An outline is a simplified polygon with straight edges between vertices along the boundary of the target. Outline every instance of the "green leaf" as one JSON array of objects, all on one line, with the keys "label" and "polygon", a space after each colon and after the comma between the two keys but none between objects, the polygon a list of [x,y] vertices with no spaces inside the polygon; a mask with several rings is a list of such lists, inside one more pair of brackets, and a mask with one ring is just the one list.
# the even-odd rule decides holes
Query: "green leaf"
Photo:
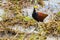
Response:
[{"label": "green leaf", "polygon": [[60,15],[60,12],[57,13]]},{"label": "green leaf", "polygon": [[24,21],[30,21],[31,19],[31,18],[27,16],[27,17],[24,18]]}]

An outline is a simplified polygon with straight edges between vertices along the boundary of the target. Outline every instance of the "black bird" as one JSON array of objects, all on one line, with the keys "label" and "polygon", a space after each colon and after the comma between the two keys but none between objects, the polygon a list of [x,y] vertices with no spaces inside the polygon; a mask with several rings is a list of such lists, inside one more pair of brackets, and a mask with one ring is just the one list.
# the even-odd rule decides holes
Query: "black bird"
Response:
[{"label": "black bird", "polygon": [[32,16],[35,20],[39,22],[39,21],[42,22],[43,22],[43,21],[48,15],[41,12],[36,12],[35,7],[32,14]]}]

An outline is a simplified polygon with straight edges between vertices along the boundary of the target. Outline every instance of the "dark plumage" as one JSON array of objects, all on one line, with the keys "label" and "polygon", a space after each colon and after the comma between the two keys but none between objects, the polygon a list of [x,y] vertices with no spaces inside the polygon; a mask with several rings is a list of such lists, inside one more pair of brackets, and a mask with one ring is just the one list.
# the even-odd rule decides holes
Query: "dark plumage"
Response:
[{"label": "dark plumage", "polygon": [[38,17],[37,19],[38,14],[36,12],[35,8],[34,8],[32,16],[36,21],[36,18],[38,22]]},{"label": "dark plumage", "polygon": [[39,21],[42,22],[43,22],[43,21],[48,15],[41,12],[36,12],[35,8],[34,8],[32,16],[35,20],[39,22]]}]

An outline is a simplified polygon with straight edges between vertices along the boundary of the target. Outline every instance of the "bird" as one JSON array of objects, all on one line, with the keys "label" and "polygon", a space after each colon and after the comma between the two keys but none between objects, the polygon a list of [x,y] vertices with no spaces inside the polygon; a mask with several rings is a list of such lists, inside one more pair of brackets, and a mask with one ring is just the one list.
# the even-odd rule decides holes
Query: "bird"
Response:
[{"label": "bird", "polygon": [[42,12],[36,12],[35,8],[34,7],[32,15],[33,19],[34,19],[38,22],[43,22],[43,20],[49,15]]}]

